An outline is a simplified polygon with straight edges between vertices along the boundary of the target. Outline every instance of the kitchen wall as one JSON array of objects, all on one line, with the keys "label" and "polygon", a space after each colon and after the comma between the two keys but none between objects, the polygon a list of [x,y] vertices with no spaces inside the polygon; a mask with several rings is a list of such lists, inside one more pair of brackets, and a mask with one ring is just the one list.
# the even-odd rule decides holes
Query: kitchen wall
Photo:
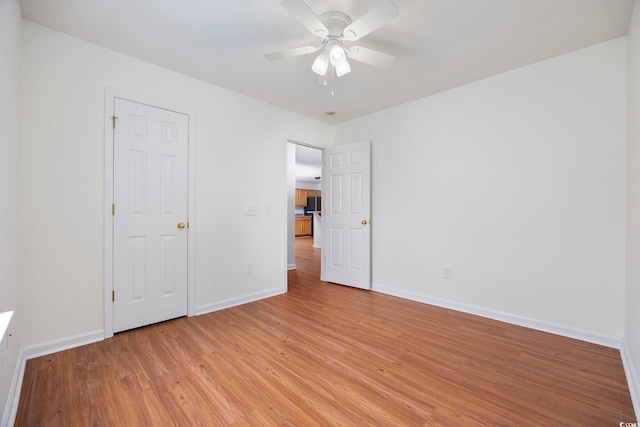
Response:
[{"label": "kitchen wall", "polygon": [[626,280],[625,342],[624,353],[632,396],[636,413],[640,416],[640,305],[640,153],[640,0],[636,0],[628,36],[628,149],[627,206],[627,241]]},{"label": "kitchen wall", "polygon": [[[21,12],[18,0],[0,0],[0,208],[0,223],[3,227],[0,249],[0,312],[18,310],[18,295],[20,291],[18,277],[18,232],[20,225],[18,206],[18,168],[19,150],[18,113],[19,109]],[[3,415],[7,406],[11,382],[14,374],[20,346],[21,336],[14,333],[9,342],[9,349],[4,348],[0,372],[0,425],[4,425],[7,419]],[[19,310],[14,316],[9,332],[13,332],[24,316]]]},{"label": "kitchen wall", "polygon": [[[372,224],[374,289],[419,300],[494,317],[617,346],[624,334],[626,137],[626,38],[620,38],[454,89],[336,126],[336,141],[347,142],[372,139]],[[452,268],[452,279],[443,279],[443,266]]]},{"label": "kitchen wall", "polygon": [[[286,181],[286,140],[291,134],[319,146],[330,140],[330,126],[252,99],[25,21],[23,27],[22,66],[20,186],[22,219],[20,243],[22,293],[28,297],[20,308],[28,322],[22,328],[25,346],[103,329],[103,261],[104,163],[105,91],[107,87],[191,109],[197,113],[196,156],[196,220],[190,236],[196,240],[196,309],[200,314],[244,299],[286,290]],[[247,205],[258,205],[258,215],[252,218],[245,215]],[[254,274],[246,275],[246,262],[254,263]],[[267,207],[271,207],[271,215],[264,214]]]}]

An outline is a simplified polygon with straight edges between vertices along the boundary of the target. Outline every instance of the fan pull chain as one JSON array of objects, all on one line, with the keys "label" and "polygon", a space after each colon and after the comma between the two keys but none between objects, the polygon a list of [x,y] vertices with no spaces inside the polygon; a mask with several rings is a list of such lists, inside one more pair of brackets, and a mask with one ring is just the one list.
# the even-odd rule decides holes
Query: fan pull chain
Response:
[{"label": "fan pull chain", "polygon": [[336,75],[335,70],[332,66],[331,79],[331,95],[334,96],[335,96],[334,87],[335,89],[335,77]]}]

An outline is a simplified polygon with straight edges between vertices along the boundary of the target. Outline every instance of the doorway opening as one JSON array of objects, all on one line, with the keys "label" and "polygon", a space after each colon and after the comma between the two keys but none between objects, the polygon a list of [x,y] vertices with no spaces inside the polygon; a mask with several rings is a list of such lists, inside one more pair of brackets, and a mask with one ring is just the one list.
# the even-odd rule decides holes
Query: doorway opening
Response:
[{"label": "doorway opening", "polygon": [[296,141],[288,140],[287,145],[287,192],[288,196],[287,217],[287,269],[306,274],[312,274],[314,278],[319,280],[321,275],[319,265],[307,262],[311,256],[320,261],[322,251],[322,223],[321,208],[323,187],[322,182],[324,149]]},{"label": "doorway opening", "polygon": [[[361,141],[328,148],[321,149],[322,159],[320,180],[321,210],[313,212],[314,225],[321,234],[316,249],[320,249],[320,280],[370,290],[371,284],[371,141]],[[292,141],[288,141],[287,149],[288,209],[288,270],[296,270],[295,248],[296,191],[296,150],[298,146],[310,146]],[[308,196],[306,200],[307,205],[315,206]],[[297,212],[309,213],[309,208],[302,206],[303,210]],[[302,199],[299,193],[298,199],[300,204]]]}]

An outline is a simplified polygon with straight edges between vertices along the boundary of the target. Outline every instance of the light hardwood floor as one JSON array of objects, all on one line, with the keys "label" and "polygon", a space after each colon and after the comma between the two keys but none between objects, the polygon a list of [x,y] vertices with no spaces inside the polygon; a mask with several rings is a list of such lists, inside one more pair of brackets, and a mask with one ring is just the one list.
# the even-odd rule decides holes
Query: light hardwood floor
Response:
[{"label": "light hardwood floor", "polygon": [[183,318],[122,333],[105,341],[34,359],[27,362],[16,426],[338,426],[615,426],[635,419],[618,349],[608,348],[371,292],[319,282],[319,250],[311,247],[312,239],[297,239],[296,244],[298,270],[290,272],[288,294],[197,317]]}]

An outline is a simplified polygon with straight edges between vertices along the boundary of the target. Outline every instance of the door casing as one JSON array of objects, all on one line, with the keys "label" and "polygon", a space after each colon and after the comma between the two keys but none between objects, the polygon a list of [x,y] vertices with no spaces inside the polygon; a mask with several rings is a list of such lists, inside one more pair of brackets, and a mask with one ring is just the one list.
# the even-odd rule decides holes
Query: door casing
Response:
[{"label": "door casing", "polygon": [[188,145],[189,152],[188,159],[188,216],[189,230],[187,272],[188,276],[187,283],[188,296],[187,305],[188,316],[195,315],[195,234],[196,229],[195,214],[195,140],[196,118],[195,111],[168,103],[122,92],[112,88],[106,88],[105,99],[105,157],[104,222],[104,338],[113,337],[114,331],[114,324],[112,294],[113,288],[113,220],[112,211],[114,184],[114,169],[113,146],[114,139],[113,122],[115,98],[118,98],[183,114],[189,116]]}]

